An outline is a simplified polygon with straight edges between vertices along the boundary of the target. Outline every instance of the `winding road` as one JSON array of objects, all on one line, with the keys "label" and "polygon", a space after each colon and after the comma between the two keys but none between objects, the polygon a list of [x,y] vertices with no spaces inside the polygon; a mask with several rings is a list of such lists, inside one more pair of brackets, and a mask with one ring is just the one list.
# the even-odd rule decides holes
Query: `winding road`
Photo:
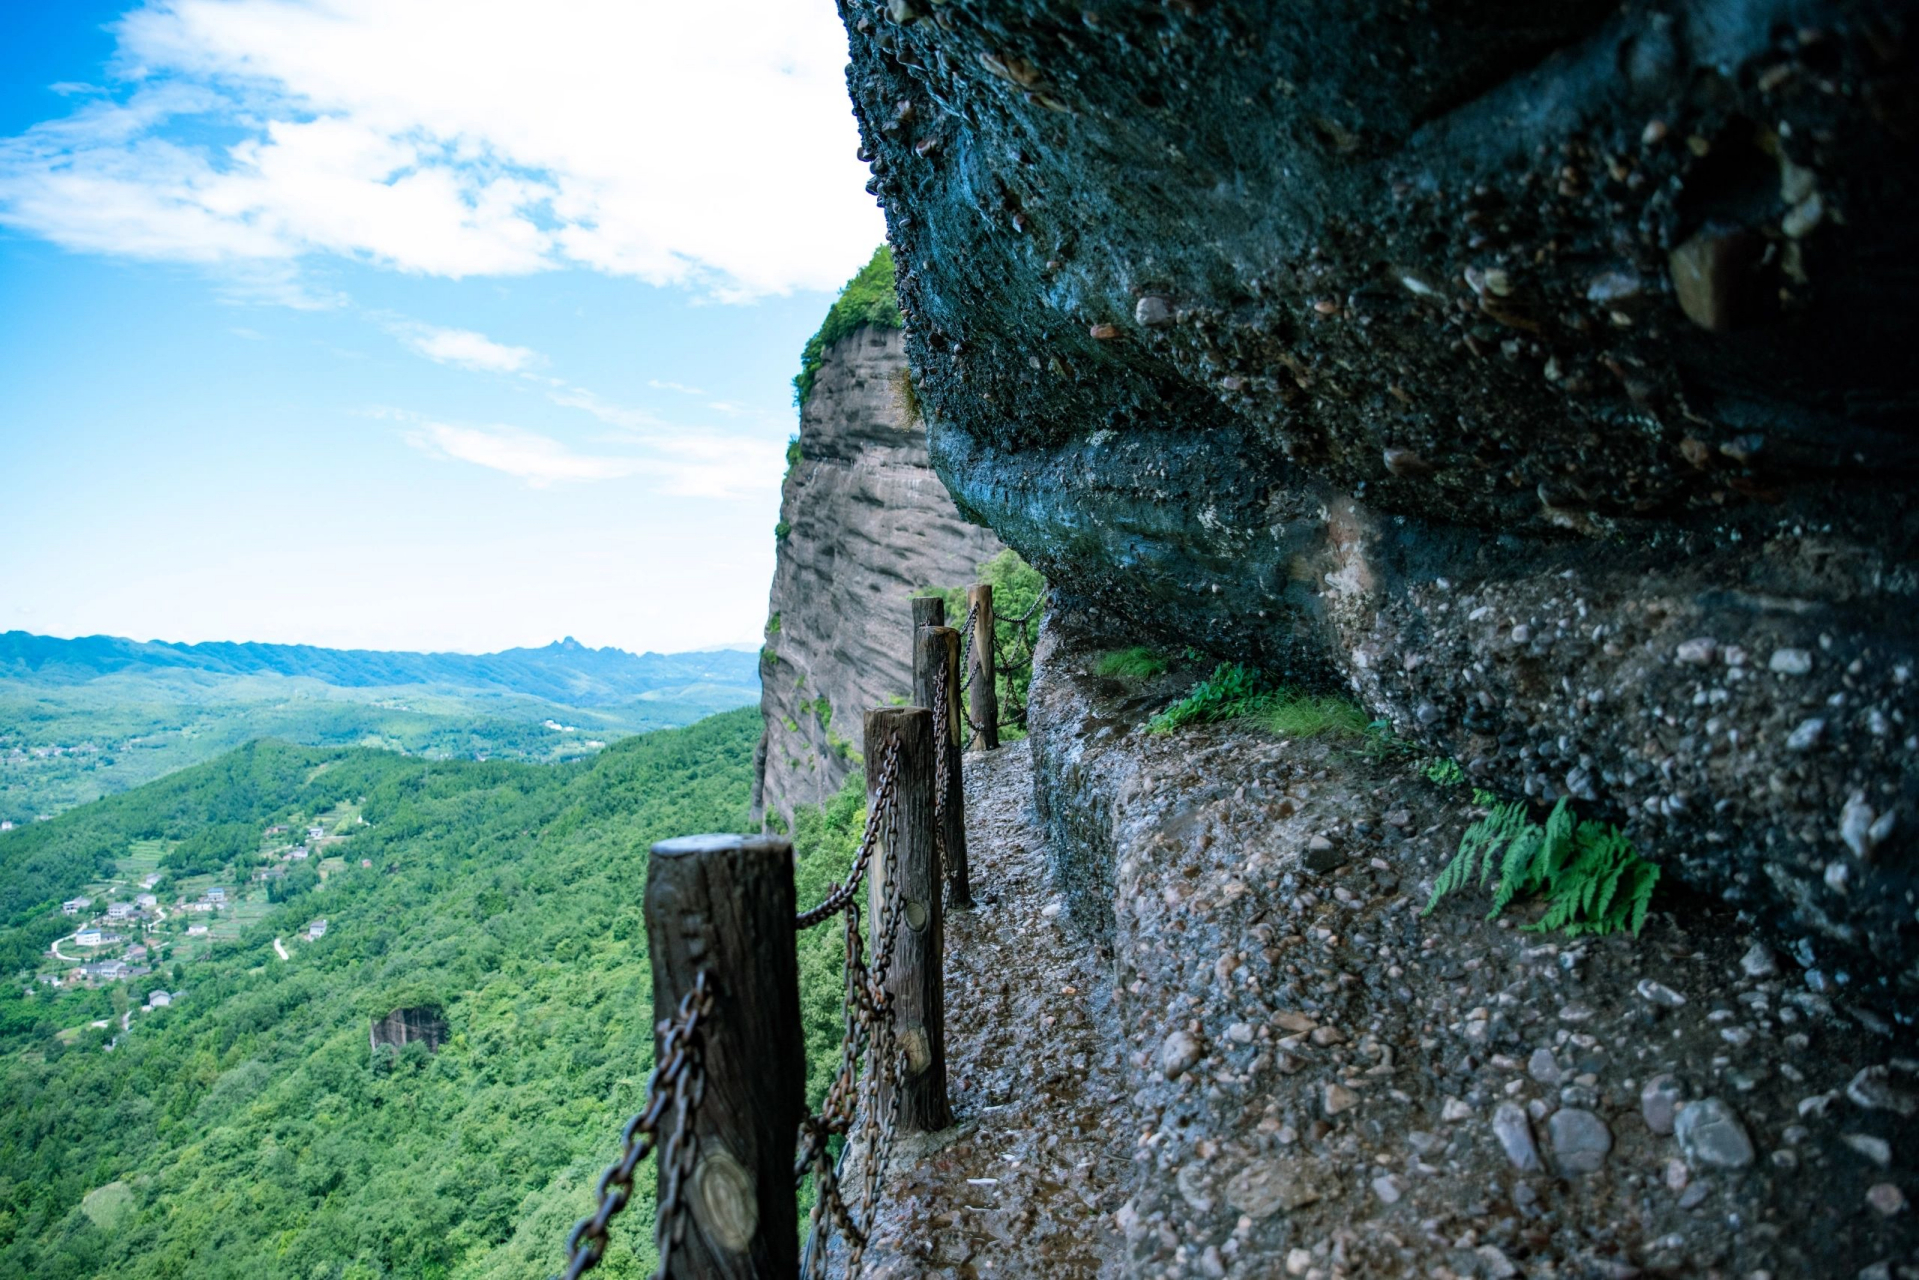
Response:
[{"label": "winding road", "polygon": [[283,961],[291,960],[289,954],[285,947],[281,938],[276,936],[273,943],[274,949]]}]

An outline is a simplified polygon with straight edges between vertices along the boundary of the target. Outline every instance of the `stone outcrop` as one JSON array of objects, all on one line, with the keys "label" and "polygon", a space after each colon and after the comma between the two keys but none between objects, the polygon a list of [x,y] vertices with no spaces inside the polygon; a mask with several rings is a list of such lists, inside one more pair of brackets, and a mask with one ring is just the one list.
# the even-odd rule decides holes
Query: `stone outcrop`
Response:
[{"label": "stone outcrop", "polygon": [[940,4],[843,0],[852,56],[849,81],[899,269],[899,294],[935,465],[958,502],[1046,574],[1066,607],[1097,602],[1134,638],[1254,662],[1301,682],[1348,687],[1405,737],[1456,758],[1481,785],[1622,821],[1646,853],[1894,1009],[1919,989],[1914,851],[1919,825],[1919,575],[1914,565],[1919,367],[1902,353],[1914,323],[1915,97],[1907,0],[1705,0],[1525,6],[1446,0],[1411,11],[1377,0]]},{"label": "stone outcrop", "polygon": [[[1096,1092],[1132,1172],[1099,1188],[1122,1239],[1103,1274],[1149,1277],[1790,1275],[1891,1276],[1919,1240],[1887,1162],[1919,1137],[1919,1067],[1902,1049],[1910,1036],[1794,956],[1773,954],[1730,904],[1668,896],[1636,939],[1525,932],[1543,908],[1526,900],[1487,920],[1488,891],[1469,891],[1425,912],[1434,878],[1479,810],[1467,784],[1430,781],[1418,756],[1332,739],[1286,740],[1242,722],[1149,732],[1146,721],[1208,669],[1190,660],[1147,680],[1101,678],[1093,659],[1134,639],[1128,627],[1072,610],[1049,616],[1034,667],[1029,738],[1043,842],[1069,916],[1103,957],[1111,992],[1039,1002],[1020,1025],[1045,1029],[1085,999],[1120,1036],[1118,1064],[1101,1054],[1082,1094],[1064,1072],[1068,1098]],[[948,1001],[956,1025],[968,1025],[976,991],[962,986]],[[936,1163],[900,1180],[914,1194],[941,1181]],[[1067,1026],[1038,1036],[1049,1049],[1076,1034]]]},{"label": "stone outcrop", "polygon": [[398,1050],[413,1042],[424,1043],[429,1052],[435,1052],[448,1038],[449,1028],[440,1009],[433,1007],[395,1008],[384,1017],[370,1020],[370,1048],[376,1052],[383,1046]]},{"label": "stone outcrop", "polygon": [[924,431],[902,400],[906,364],[899,330],[864,325],[828,349],[801,414],[798,458],[783,483],[780,539],[760,676],[766,729],[759,750],[755,809],[791,818],[794,805],[822,803],[839,789],[860,746],[864,711],[904,696],[910,687],[910,598],[923,588],[961,585],[976,580],[978,566],[1004,549],[990,531],[964,520],[929,464]]}]

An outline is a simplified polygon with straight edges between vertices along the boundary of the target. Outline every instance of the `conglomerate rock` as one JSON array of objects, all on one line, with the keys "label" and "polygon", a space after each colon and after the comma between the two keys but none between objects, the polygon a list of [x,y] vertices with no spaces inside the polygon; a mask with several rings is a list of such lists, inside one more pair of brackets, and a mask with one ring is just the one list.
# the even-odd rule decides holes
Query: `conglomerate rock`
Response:
[{"label": "conglomerate rock", "polygon": [[849,82],[898,266],[898,288],[935,466],[960,505],[1047,574],[1063,603],[1096,602],[1143,639],[1256,662],[1301,681],[1345,684],[1405,736],[1452,755],[1483,785],[1623,821],[1649,856],[1746,912],[1903,1018],[1919,981],[1913,838],[1919,827],[1914,541],[1919,365],[1912,361],[1916,102],[1909,0],[1569,0],[1563,3],[1360,0],[842,0],[852,56]]},{"label": "conglomerate rock", "polygon": [[900,332],[866,325],[828,349],[800,418],[800,456],[783,483],[780,539],[769,607],[769,632],[761,663],[762,708],[766,726],[759,752],[755,808],[791,818],[793,805],[821,803],[838,791],[860,746],[864,711],[905,695],[911,684],[910,598],[921,589],[971,583],[980,564],[1004,549],[992,533],[962,519],[928,462],[924,434],[899,401],[905,362]]}]

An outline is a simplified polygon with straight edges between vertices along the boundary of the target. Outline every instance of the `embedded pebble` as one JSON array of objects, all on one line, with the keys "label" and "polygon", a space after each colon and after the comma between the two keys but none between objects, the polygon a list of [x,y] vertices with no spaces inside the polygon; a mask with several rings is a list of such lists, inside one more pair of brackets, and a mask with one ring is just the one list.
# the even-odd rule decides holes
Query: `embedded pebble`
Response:
[{"label": "embedded pebble", "polygon": [[1527,1069],[1530,1076],[1539,1083],[1549,1086],[1557,1085],[1561,1078],[1561,1073],[1551,1049],[1541,1048],[1534,1051],[1528,1061]]},{"label": "embedded pebble", "polygon": [[1547,1123],[1555,1163],[1562,1174],[1581,1175],[1596,1172],[1604,1163],[1613,1143],[1612,1134],[1604,1122],[1593,1112],[1579,1108],[1567,1107],[1554,1112]]},{"label": "embedded pebble", "polygon": [[1788,750],[1799,751],[1809,750],[1823,738],[1827,722],[1821,717],[1810,717],[1800,722],[1787,737],[1785,744]]},{"label": "embedded pebble", "polygon": [[1891,1087],[1889,1067],[1881,1065],[1860,1070],[1848,1084],[1845,1091],[1847,1098],[1859,1106],[1871,1110],[1889,1110],[1901,1116],[1910,1116],[1919,1110],[1919,1098]]},{"label": "embedded pebble", "polygon": [[1808,674],[1812,669],[1812,655],[1808,650],[1792,648],[1784,648],[1773,651],[1768,664],[1769,670],[1775,673],[1796,676]]},{"label": "embedded pebble", "polygon": [[1879,1213],[1888,1217],[1898,1214],[1906,1207],[1906,1198],[1900,1188],[1891,1183],[1878,1183],[1871,1187],[1866,1194],[1867,1203]]},{"label": "embedded pebble", "polygon": [[1354,1091],[1340,1084],[1327,1084],[1323,1092],[1323,1107],[1328,1116],[1336,1115],[1348,1110],[1359,1103],[1361,1097]]},{"label": "embedded pebble", "polygon": [[1734,1111],[1717,1097],[1684,1104],[1679,1110],[1674,1123],[1674,1132],[1690,1164],[1725,1168],[1743,1168],[1754,1161],[1754,1148],[1744,1126]]},{"label": "embedded pebble", "polygon": [[1675,1119],[1683,1094],[1674,1076],[1662,1073],[1647,1081],[1641,1091],[1641,1106],[1642,1116],[1649,1130],[1656,1135],[1668,1135],[1674,1132]]},{"label": "embedded pebble", "polygon": [[1656,1005],[1666,1008],[1678,1008],[1684,1006],[1687,1002],[1685,997],[1668,986],[1651,979],[1641,979],[1638,983],[1636,989],[1640,997]]},{"label": "embedded pebble", "polygon": [[1771,950],[1762,943],[1754,942],[1741,959],[1741,969],[1748,976],[1754,978],[1765,978],[1775,976],[1778,970],[1776,960]]},{"label": "embedded pebble", "polygon": [[1542,1167],[1528,1117],[1524,1109],[1512,1102],[1502,1102],[1495,1111],[1492,1123],[1494,1133],[1512,1165],[1522,1171],[1535,1171]]},{"label": "embedded pebble", "polygon": [[1160,1057],[1161,1069],[1166,1079],[1174,1079],[1195,1065],[1201,1056],[1201,1047],[1193,1035],[1183,1029],[1174,1032],[1168,1036],[1162,1046]]}]

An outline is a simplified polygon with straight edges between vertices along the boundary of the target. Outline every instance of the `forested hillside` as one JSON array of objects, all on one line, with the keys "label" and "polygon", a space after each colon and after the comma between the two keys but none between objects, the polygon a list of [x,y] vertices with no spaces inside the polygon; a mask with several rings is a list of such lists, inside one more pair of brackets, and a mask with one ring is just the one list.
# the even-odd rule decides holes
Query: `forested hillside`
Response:
[{"label": "forested hillside", "polygon": [[757,657],[737,651],[639,655],[572,642],[480,655],[379,652],[251,644],[172,645],[98,636],[73,640],[0,632],[0,820],[23,824],[129,788],[258,738],[277,737],[312,746],[374,746],[437,758],[511,758],[544,763],[585,756],[628,734],[679,725],[758,700]]},{"label": "forested hillside", "polygon": [[[0,992],[6,1107],[0,1113],[0,1277],[526,1277],[552,1273],[566,1228],[587,1209],[595,1176],[617,1149],[617,1125],[638,1104],[651,1063],[651,997],[641,903],[648,842],[694,831],[746,829],[757,714],[746,709],[617,743],[588,763],[428,762],[383,752],[259,744],[0,840],[6,966],[19,978]],[[345,802],[361,817],[332,876],[293,884],[259,921],[190,962],[105,988],[30,992],[25,969],[59,925],[58,901],[137,841],[164,841],[176,852],[201,831],[323,811]],[[815,899],[846,863],[860,805],[856,793],[801,819],[800,898]],[[837,1043],[838,978],[829,934],[802,938],[802,974],[817,1072]],[[442,1049],[369,1050],[368,1021],[398,1007],[441,1009],[451,1036]],[[623,1221],[605,1275],[641,1275],[651,1206],[641,1200]],[[326,935],[278,956],[276,943],[322,915]],[[117,1016],[159,986],[177,993],[172,1007]],[[244,877],[246,853],[222,870]]]}]

